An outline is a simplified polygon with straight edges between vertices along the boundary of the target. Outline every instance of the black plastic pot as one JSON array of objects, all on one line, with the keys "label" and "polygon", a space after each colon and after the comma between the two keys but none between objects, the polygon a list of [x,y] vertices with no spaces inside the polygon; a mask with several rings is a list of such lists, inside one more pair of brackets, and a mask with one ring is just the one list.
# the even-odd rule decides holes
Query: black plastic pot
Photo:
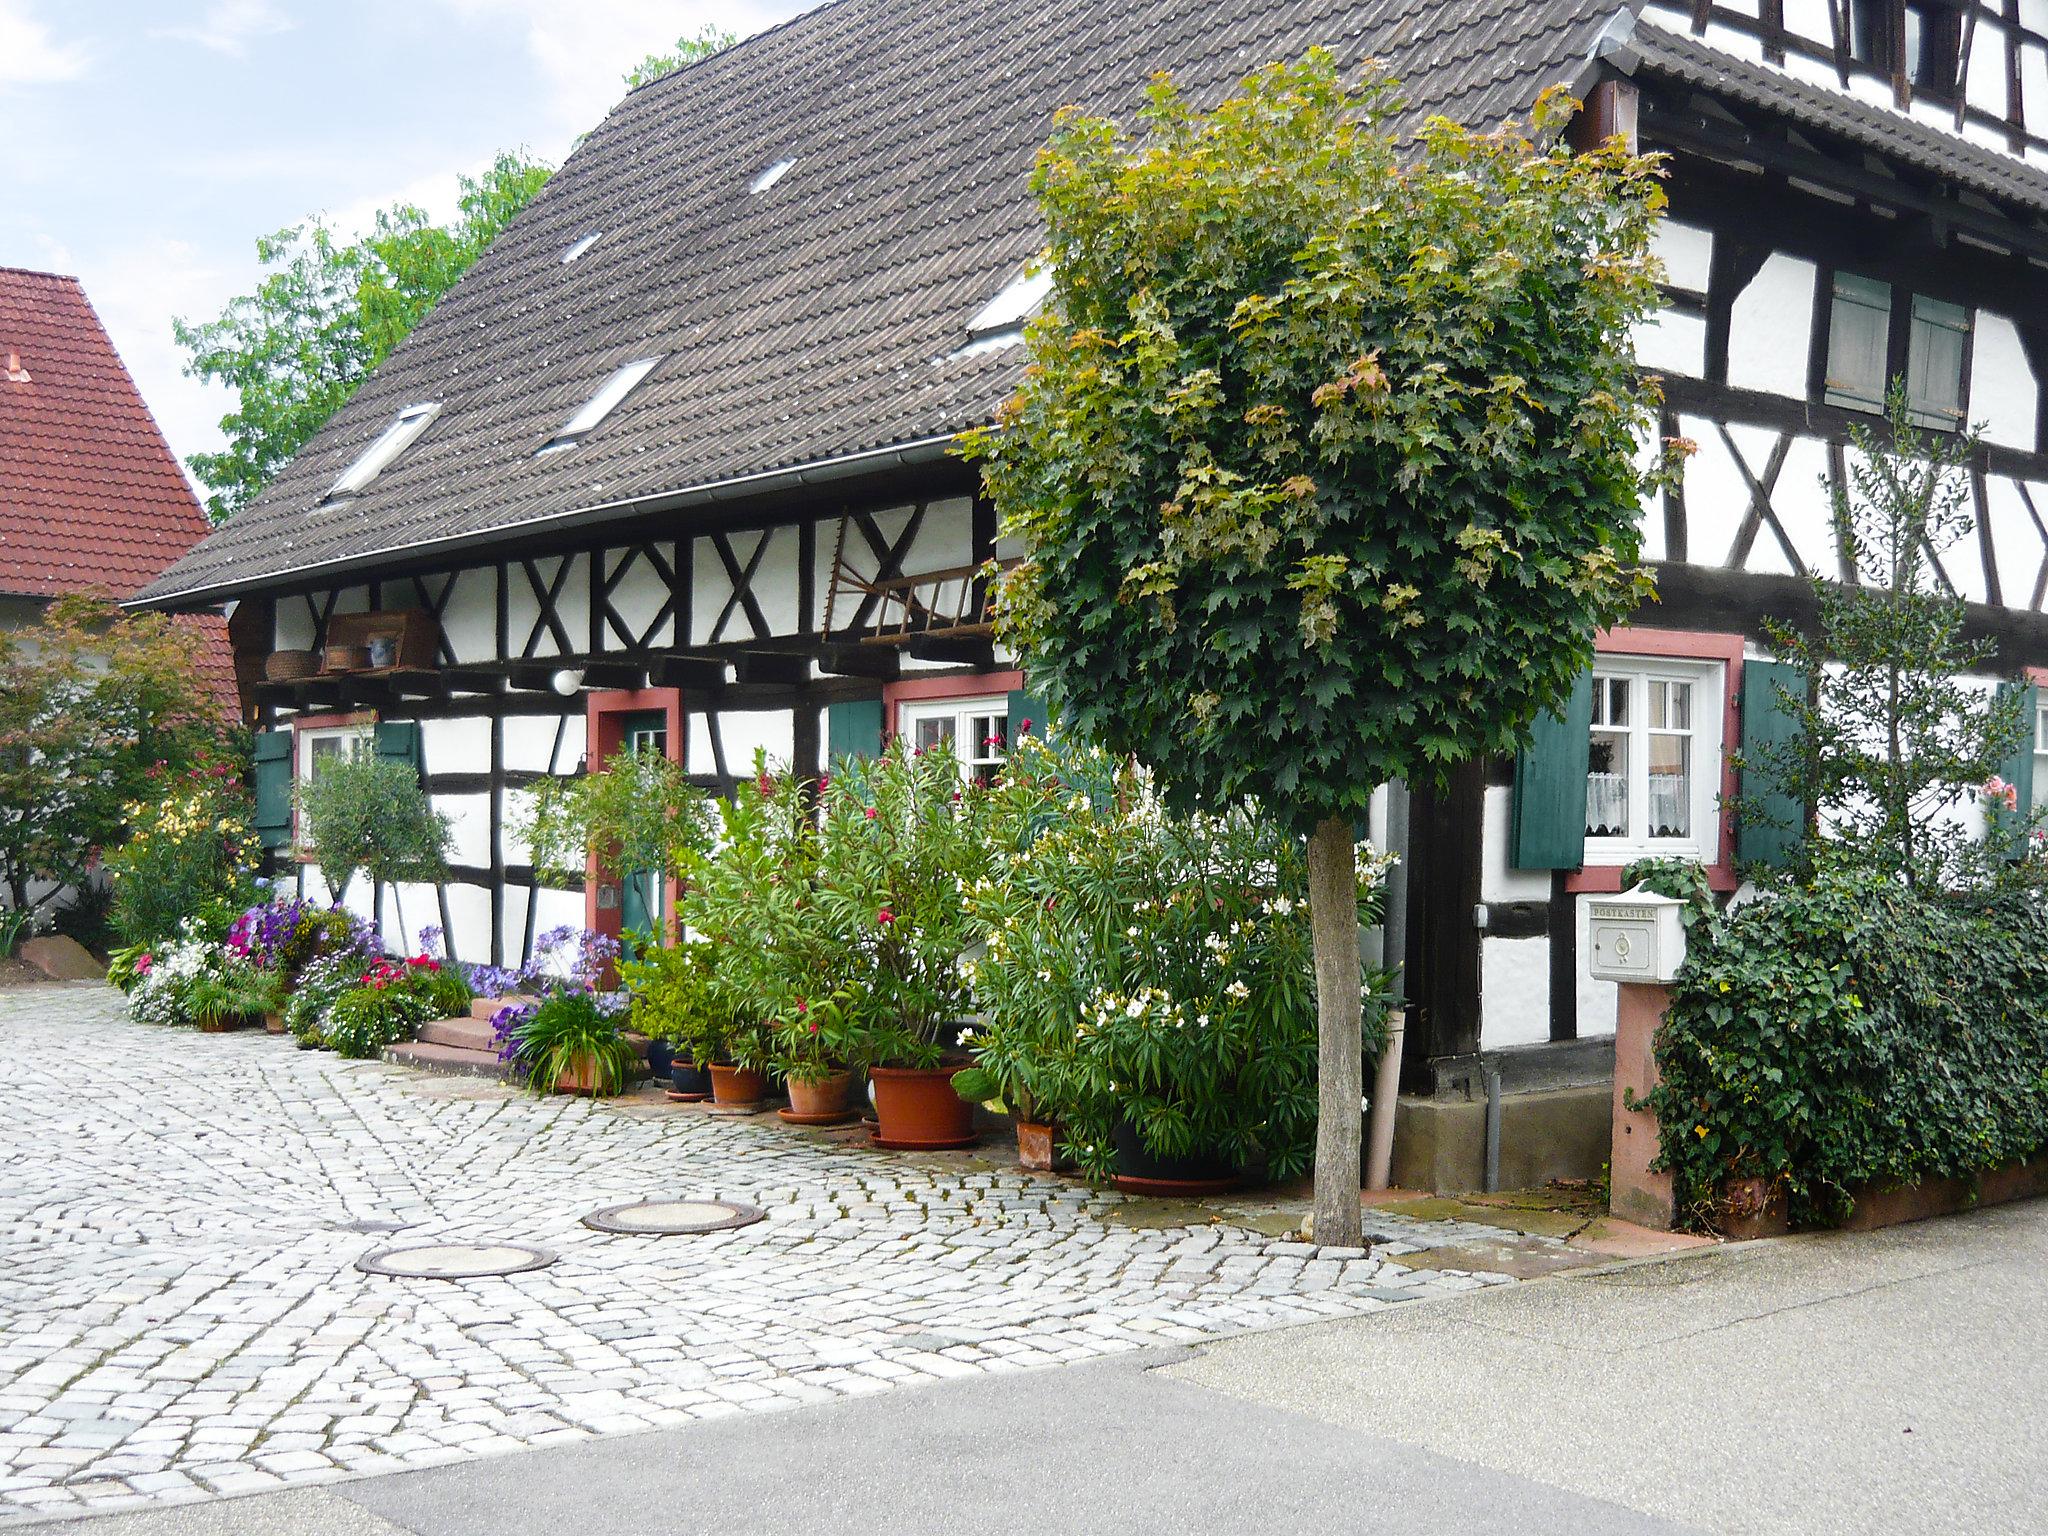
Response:
[{"label": "black plastic pot", "polygon": [[673,1042],[657,1037],[649,1037],[647,1051],[647,1060],[650,1074],[658,1080],[669,1077],[673,1066],[675,1051]]},{"label": "black plastic pot", "polygon": [[676,1092],[708,1096],[712,1090],[709,1070],[678,1056],[673,1062],[670,1073],[671,1089]]},{"label": "black plastic pot", "polygon": [[1147,1193],[1199,1192],[1229,1188],[1239,1182],[1242,1171],[1218,1155],[1201,1153],[1180,1157],[1157,1156],[1146,1147],[1138,1131],[1127,1120],[1119,1119],[1112,1136],[1115,1153],[1115,1181],[1119,1187]]}]

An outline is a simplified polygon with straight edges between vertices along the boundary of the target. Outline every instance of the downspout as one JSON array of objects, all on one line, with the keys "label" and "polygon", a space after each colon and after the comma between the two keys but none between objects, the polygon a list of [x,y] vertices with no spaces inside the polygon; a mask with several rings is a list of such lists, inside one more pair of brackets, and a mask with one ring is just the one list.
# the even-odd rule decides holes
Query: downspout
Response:
[{"label": "downspout", "polygon": [[[1407,920],[1410,796],[1406,784],[1391,781],[1387,786],[1386,820],[1388,852],[1395,857],[1388,874],[1382,930],[1382,963],[1391,975],[1391,989],[1396,1000],[1402,999]],[[1370,1103],[1365,1188],[1382,1191],[1390,1186],[1394,1127],[1405,1032],[1405,1007],[1395,1007],[1386,1018],[1387,1037],[1378,1061]]]}]

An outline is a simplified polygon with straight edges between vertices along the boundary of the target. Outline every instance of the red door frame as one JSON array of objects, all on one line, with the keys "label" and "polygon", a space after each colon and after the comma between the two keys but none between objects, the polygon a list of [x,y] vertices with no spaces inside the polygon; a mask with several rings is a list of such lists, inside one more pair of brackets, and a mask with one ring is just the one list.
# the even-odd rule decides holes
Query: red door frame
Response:
[{"label": "red door frame", "polygon": [[[586,770],[595,771],[622,747],[626,716],[660,712],[665,718],[669,761],[684,764],[686,716],[679,689],[638,689],[586,691]],[[617,940],[621,933],[623,900],[615,901],[607,911],[599,908],[599,886],[602,874],[594,854],[587,861],[585,885],[585,927]],[[673,940],[677,896],[676,881],[668,880],[665,895],[665,921]]]}]

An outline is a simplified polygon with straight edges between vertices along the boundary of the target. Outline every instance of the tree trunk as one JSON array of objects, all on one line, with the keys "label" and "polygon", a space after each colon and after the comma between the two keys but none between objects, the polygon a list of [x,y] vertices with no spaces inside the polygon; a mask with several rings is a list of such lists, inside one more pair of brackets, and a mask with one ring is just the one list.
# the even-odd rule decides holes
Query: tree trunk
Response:
[{"label": "tree trunk", "polygon": [[1352,825],[1347,819],[1330,818],[1317,825],[1308,849],[1308,880],[1316,977],[1319,1053],[1319,1105],[1314,1188],[1314,1239],[1319,1244],[1356,1247],[1361,1239],[1362,994],[1355,855]]}]

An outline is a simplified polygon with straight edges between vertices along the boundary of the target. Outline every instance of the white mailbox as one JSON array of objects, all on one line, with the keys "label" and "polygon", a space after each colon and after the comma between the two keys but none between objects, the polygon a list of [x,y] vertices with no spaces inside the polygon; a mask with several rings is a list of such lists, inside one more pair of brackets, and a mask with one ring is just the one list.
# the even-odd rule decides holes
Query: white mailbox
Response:
[{"label": "white mailbox", "polygon": [[1685,902],[1638,887],[1628,892],[1590,897],[1588,903],[1591,950],[1589,973],[1599,980],[1660,984],[1673,981],[1685,958],[1686,942],[1681,917]]}]

